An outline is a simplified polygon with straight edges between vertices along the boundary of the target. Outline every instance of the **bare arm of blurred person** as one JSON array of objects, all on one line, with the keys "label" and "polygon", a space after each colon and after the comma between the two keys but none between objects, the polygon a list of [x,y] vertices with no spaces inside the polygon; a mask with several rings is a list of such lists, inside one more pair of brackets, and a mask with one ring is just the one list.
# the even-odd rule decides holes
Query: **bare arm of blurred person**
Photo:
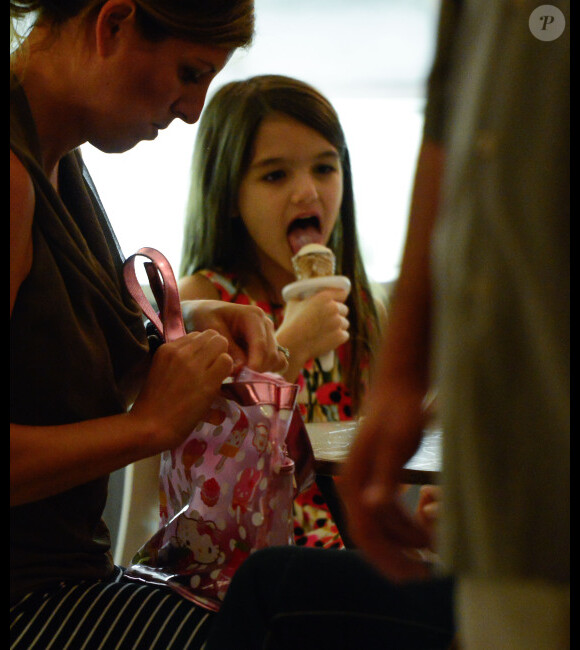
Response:
[{"label": "bare arm of blurred person", "polygon": [[443,165],[443,149],[437,144],[426,139],[422,145],[417,166],[408,232],[400,277],[397,282],[374,381],[370,388],[365,416],[345,469],[343,487],[351,533],[355,542],[376,566],[394,580],[427,576],[427,569],[411,557],[410,550],[430,546],[430,533],[408,513],[398,498],[401,469],[416,451],[420,443],[427,415],[423,406],[429,386],[429,351],[431,327],[430,250],[432,232],[438,209],[440,183]]}]

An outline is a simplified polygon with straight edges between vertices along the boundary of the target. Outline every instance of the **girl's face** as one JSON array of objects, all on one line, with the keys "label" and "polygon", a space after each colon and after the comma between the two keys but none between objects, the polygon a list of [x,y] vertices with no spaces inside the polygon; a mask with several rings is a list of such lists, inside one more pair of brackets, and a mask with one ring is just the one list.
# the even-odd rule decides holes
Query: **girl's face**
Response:
[{"label": "girl's face", "polygon": [[204,104],[209,84],[226,63],[232,52],[222,48],[198,44],[175,38],[168,38],[158,42],[147,41],[141,34],[129,16],[120,22],[116,31],[110,35],[102,49],[101,66],[96,77],[94,100],[92,105],[90,142],[105,152],[126,151],[142,140],[152,140],[177,117],[192,125],[198,120]]},{"label": "girl's face", "polygon": [[327,244],[338,218],[343,196],[343,173],[338,151],[318,132],[280,112],[265,118],[259,127],[249,168],[241,182],[238,201],[240,215],[255,245],[262,272],[275,287],[294,280],[291,258],[303,244],[311,242]]}]

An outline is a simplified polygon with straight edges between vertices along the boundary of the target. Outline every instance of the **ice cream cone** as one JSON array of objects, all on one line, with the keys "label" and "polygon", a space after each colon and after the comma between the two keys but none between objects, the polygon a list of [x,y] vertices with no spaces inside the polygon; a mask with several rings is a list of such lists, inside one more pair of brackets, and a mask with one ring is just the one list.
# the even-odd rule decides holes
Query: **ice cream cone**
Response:
[{"label": "ice cream cone", "polygon": [[329,276],[334,275],[335,269],[335,256],[332,250],[320,244],[310,243],[301,248],[292,259],[292,262],[295,274],[298,280]]},{"label": "ice cream cone", "polygon": [[[294,296],[305,297],[323,289],[333,286],[350,290],[350,283],[346,277],[340,276],[334,276],[336,264],[335,256],[332,250],[318,243],[307,243],[292,257],[292,263],[297,282],[286,286],[283,292],[283,297],[287,300]],[[334,352],[330,351],[318,359],[322,369],[329,372],[334,364]],[[319,278],[330,278],[326,281],[317,279]]]}]

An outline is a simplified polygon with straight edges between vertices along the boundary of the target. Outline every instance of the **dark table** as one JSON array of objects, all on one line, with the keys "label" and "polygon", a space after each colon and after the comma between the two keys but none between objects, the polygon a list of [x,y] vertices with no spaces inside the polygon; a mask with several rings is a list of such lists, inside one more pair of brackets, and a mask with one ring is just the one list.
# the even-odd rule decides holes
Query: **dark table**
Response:
[{"label": "dark table", "polygon": [[[321,423],[306,424],[306,428],[313,448],[315,460],[316,482],[323,495],[332,514],[346,546],[353,547],[348,534],[342,504],[333,478],[340,475],[341,467],[348,455],[349,448],[356,435],[358,427],[357,422]],[[442,431],[434,428],[426,431],[419,449],[404,467],[400,482],[410,484],[434,484],[439,481],[441,466],[441,453]]]}]

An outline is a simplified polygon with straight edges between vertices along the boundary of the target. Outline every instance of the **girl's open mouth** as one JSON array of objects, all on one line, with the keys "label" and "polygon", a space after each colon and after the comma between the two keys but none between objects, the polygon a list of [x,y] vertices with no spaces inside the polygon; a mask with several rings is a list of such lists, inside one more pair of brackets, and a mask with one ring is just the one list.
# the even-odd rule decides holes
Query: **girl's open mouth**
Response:
[{"label": "girl's open mouth", "polygon": [[320,219],[317,215],[311,215],[306,217],[300,217],[292,221],[289,226],[287,232],[288,241],[294,255],[305,245],[311,243],[323,243]]}]

